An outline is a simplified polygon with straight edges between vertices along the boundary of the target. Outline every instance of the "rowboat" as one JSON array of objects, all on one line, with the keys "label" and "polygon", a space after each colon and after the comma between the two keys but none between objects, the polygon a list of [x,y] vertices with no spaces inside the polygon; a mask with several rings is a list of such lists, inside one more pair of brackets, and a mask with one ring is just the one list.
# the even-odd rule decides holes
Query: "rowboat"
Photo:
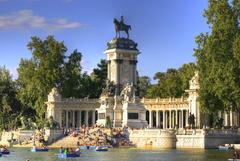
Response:
[{"label": "rowboat", "polygon": [[8,150],[2,150],[4,151],[0,151],[0,153],[6,155],[10,154],[10,151]]},{"label": "rowboat", "polygon": [[71,158],[80,157],[80,153],[64,154],[65,153],[62,154],[58,154],[58,158],[63,158],[61,159],[67,158]]},{"label": "rowboat", "polygon": [[96,149],[96,146],[80,146],[81,151],[82,150],[91,149]]},{"label": "rowboat", "polygon": [[228,146],[224,145],[220,145],[219,144],[218,149],[222,151],[227,151],[231,149],[232,149],[232,147],[227,145]]},{"label": "rowboat", "polygon": [[32,147],[31,152],[48,152],[48,148],[33,148]]},{"label": "rowboat", "polygon": [[96,149],[96,151],[108,151],[108,146],[97,146]]}]

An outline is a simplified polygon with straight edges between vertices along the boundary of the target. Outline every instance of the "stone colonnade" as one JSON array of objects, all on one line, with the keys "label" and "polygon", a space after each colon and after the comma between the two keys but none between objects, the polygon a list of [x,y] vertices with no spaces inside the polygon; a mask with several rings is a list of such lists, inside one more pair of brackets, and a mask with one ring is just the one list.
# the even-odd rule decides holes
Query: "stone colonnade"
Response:
[{"label": "stone colonnade", "polygon": [[94,125],[95,124],[97,119],[96,116],[96,111],[94,110],[70,110],[64,109],[62,112],[62,127],[69,128],[73,127],[74,128],[79,127],[83,125],[88,126]]},{"label": "stone colonnade", "polygon": [[149,123],[149,127],[151,128],[156,127],[154,128],[166,129],[170,129],[178,127],[179,128],[186,128],[184,127],[188,126],[188,122],[189,110],[185,109],[177,109],[175,110],[148,110],[149,118],[148,116]]},{"label": "stone colonnade", "polygon": [[221,118],[223,118],[224,122],[224,126],[228,127],[229,126],[235,126],[239,127],[240,123],[240,113],[238,112],[232,112],[234,111],[227,112],[223,112],[219,111],[218,113],[218,117]]}]

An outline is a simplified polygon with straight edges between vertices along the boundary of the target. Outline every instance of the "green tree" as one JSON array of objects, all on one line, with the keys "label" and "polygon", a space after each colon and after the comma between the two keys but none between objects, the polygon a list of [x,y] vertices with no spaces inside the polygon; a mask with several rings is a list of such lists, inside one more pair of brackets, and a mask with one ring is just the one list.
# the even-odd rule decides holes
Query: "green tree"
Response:
[{"label": "green tree", "polygon": [[213,112],[220,110],[235,110],[239,109],[240,101],[240,85],[239,76],[240,72],[239,55],[239,46],[237,46],[239,43],[239,12],[240,6],[238,0],[229,1],[227,0],[209,0],[208,4],[208,8],[205,10],[204,15],[211,30],[211,33],[201,33],[196,39],[197,47],[195,50],[195,55],[197,59],[197,66],[199,73],[200,93],[200,102],[201,106],[204,111]]},{"label": "green tree", "polygon": [[138,84],[137,89],[138,87],[138,94],[140,98],[145,97],[147,93],[147,89],[150,87],[151,83],[151,81],[149,77],[147,76],[140,76],[142,77],[138,77]]},{"label": "green tree", "polygon": [[82,54],[76,50],[74,50],[74,52],[68,57],[68,61],[64,63],[64,67],[63,72],[64,78],[61,87],[61,92],[63,96],[67,98],[72,97],[78,98],[81,97],[81,88],[80,90],[81,82],[81,76],[82,78],[81,71],[82,69],[81,64]]},{"label": "green tree", "polygon": [[14,118],[17,118],[21,111],[21,105],[17,99],[16,96],[17,90],[15,82],[12,79],[8,70],[4,67],[1,67],[0,65],[0,119],[1,117],[0,124],[0,128],[3,129],[16,128],[17,124],[17,120]]},{"label": "green tree", "polygon": [[40,121],[44,119],[44,115],[46,110],[46,106],[44,102],[47,100],[47,96],[53,87],[58,87],[62,84],[64,73],[63,75],[64,59],[64,55],[67,50],[63,42],[59,42],[55,40],[53,36],[48,36],[45,41],[37,37],[32,37],[30,42],[28,44],[28,48],[32,53],[32,58],[28,60],[26,59],[21,59],[18,70],[19,78],[18,76],[19,90],[18,96],[22,103],[28,108],[33,108],[36,112],[37,116]]},{"label": "green tree", "polygon": [[95,98],[99,98],[100,94],[101,96],[102,89],[106,86],[107,72],[107,61],[104,59],[100,60],[100,63],[97,64],[97,68],[94,68],[92,73],[91,74],[92,82],[93,80],[92,85],[93,85],[95,90],[94,92]]}]

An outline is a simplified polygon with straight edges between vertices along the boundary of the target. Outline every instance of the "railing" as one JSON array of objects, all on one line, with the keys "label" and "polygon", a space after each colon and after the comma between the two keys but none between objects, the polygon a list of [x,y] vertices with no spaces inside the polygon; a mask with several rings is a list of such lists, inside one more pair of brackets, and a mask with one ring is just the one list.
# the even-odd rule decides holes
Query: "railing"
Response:
[{"label": "railing", "polygon": [[80,99],[74,98],[62,98],[62,101],[65,102],[79,103],[83,102],[81,103],[98,103],[99,101],[99,99],[95,99],[81,98]]},{"label": "railing", "polygon": [[188,102],[188,99],[183,97],[179,98],[166,98],[168,99],[164,98],[165,99],[160,98],[150,99],[142,98],[141,101],[143,103],[160,103],[175,102]]}]

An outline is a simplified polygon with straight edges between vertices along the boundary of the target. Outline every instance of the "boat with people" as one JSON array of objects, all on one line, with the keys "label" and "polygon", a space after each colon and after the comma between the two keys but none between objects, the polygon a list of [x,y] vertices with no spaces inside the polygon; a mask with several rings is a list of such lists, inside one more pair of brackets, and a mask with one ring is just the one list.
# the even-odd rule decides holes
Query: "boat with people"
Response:
[{"label": "boat with people", "polygon": [[5,147],[1,147],[0,149],[0,153],[6,155],[10,154],[10,151]]},{"label": "boat with people", "polygon": [[91,150],[96,149],[96,146],[80,146],[80,149],[83,150]]},{"label": "boat with people", "polygon": [[6,150],[0,151],[0,153],[6,155],[10,154],[10,152],[7,148]]},{"label": "boat with people", "polygon": [[78,148],[74,150],[72,148],[68,148],[64,149],[61,147],[60,149],[60,153],[58,154],[58,158],[64,159],[65,158],[71,158],[80,157],[81,152],[80,154],[80,148]]},{"label": "boat with people", "polygon": [[226,144],[222,145],[220,145],[219,144],[218,149],[222,151],[227,151],[232,149],[234,148],[230,145],[232,144]]},{"label": "boat with people", "polygon": [[49,149],[45,146],[44,146],[40,148],[36,148],[34,145],[31,149],[31,152],[48,152]]},{"label": "boat with people", "polygon": [[97,146],[96,149],[96,151],[108,151],[108,146]]}]

